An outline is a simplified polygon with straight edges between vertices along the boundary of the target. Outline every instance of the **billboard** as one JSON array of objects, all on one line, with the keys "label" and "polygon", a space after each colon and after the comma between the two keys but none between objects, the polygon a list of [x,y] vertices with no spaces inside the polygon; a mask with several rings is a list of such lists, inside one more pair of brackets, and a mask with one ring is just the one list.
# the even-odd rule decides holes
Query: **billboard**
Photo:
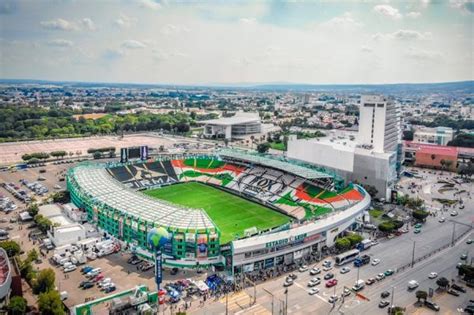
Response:
[{"label": "billboard", "polygon": [[120,161],[121,163],[125,163],[128,162],[128,152],[127,148],[121,148],[120,151]]},{"label": "billboard", "polygon": [[135,159],[140,158],[140,147],[131,147],[129,148],[128,149],[128,158],[131,159]]},{"label": "billboard", "polygon": [[205,234],[199,234],[197,238],[197,252],[196,254],[197,258],[203,258],[207,257],[208,248],[207,239],[207,235]]},{"label": "billboard", "polygon": [[158,287],[159,288],[162,281],[162,255],[161,251],[157,251],[155,255],[155,281]]},{"label": "billboard", "polygon": [[140,146],[140,156],[141,160],[147,160],[149,156],[149,153],[148,146]]}]

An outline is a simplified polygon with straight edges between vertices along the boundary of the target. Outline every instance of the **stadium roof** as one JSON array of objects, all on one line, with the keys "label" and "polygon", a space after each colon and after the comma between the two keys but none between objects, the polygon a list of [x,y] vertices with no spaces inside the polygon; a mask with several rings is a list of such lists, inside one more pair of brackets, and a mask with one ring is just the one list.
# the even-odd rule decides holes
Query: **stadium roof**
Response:
[{"label": "stadium roof", "polygon": [[250,123],[256,122],[260,122],[260,118],[258,113],[243,113],[239,112],[234,115],[235,116],[216,119],[201,121],[199,123],[215,125],[229,126],[232,125]]},{"label": "stadium roof", "polygon": [[172,228],[187,230],[196,230],[215,229],[215,225],[209,217],[206,212],[198,209],[187,208],[165,202],[128,189],[109,175],[107,171],[101,167],[79,166],[73,169],[74,178],[84,193],[92,197],[96,202],[105,204],[112,208],[135,217],[140,218],[157,225]]},{"label": "stadium roof", "polygon": [[224,156],[236,159],[239,159],[266,166],[271,167],[291,173],[307,179],[328,178],[332,178],[333,176],[329,174],[313,169],[299,165],[264,156],[260,155],[253,154],[247,153],[244,151],[231,150],[227,149],[223,149],[218,152],[219,156]]}]

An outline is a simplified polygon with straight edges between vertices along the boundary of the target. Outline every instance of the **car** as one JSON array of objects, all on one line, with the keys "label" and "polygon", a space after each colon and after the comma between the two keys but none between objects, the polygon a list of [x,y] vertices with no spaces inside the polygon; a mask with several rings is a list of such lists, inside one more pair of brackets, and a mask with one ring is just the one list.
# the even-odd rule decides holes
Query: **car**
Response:
[{"label": "car", "polygon": [[130,264],[135,265],[136,265],[142,262],[142,260],[135,256],[131,256],[133,257],[129,258],[127,262]]},{"label": "car", "polygon": [[438,220],[440,223],[444,223],[446,219],[444,218],[446,217],[442,217]]},{"label": "car", "polygon": [[467,254],[462,254],[460,257],[461,260],[467,260]]},{"label": "car", "polygon": [[458,296],[460,295],[456,290],[450,289],[447,291],[447,293],[452,295],[454,296]]},{"label": "car", "polygon": [[422,225],[421,223],[418,223],[414,225],[414,228],[417,229],[421,229]]},{"label": "car", "polygon": [[380,243],[376,240],[374,240],[371,242],[371,246],[374,246],[379,244]]},{"label": "car", "polygon": [[405,228],[401,229],[398,231],[404,234],[409,232],[409,230]]},{"label": "car", "polygon": [[326,271],[324,272],[332,270],[332,266],[324,266],[323,269],[323,271]]},{"label": "car", "polygon": [[383,308],[387,307],[390,303],[389,302],[385,300],[381,300],[378,305],[379,308]]},{"label": "car", "polygon": [[473,240],[472,239],[468,239],[466,242],[466,244],[472,244],[473,242]]},{"label": "car", "polygon": [[324,260],[323,264],[322,264],[324,267],[329,266],[333,265],[332,264],[332,262],[328,260]]},{"label": "car", "polygon": [[366,283],[367,285],[371,285],[376,282],[375,278],[370,278],[368,279],[367,279]]},{"label": "car", "polygon": [[344,267],[340,269],[340,273],[343,274],[350,272],[351,269],[348,267]]},{"label": "car", "polygon": [[375,259],[377,258],[373,259],[371,265],[374,266],[378,265],[380,263],[380,259]]},{"label": "car", "polygon": [[417,234],[421,232],[421,229],[414,229],[414,234]]},{"label": "car", "polygon": [[350,295],[351,295],[351,291],[349,289],[345,288],[344,287],[343,293],[342,293],[344,297],[346,297]]},{"label": "car", "polygon": [[381,298],[384,298],[382,299],[389,297],[390,296],[390,292],[386,291],[383,291],[381,294]]},{"label": "car", "polygon": [[309,281],[307,285],[308,287],[312,287],[317,285],[321,283],[321,279],[318,277],[319,278],[314,278]]},{"label": "car", "polygon": [[94,283],[90,281],[88,281],[84,283],[82,287],[84,290],[94,287]]},{"label": "car", "polygon": [[84,274],[86,274],[93,270],[94,268],[90,266],[86,266],[82,268],[81,267],[81,272]]},{"label": "car", "polygon": [[328,289],[329,288],[334,286],[337,285],[338,282],[337,279],[332,279],[328,281],[327,281],[325,285]]},{"label": "car", "polygon": [[85,285],[83,284],[85,284],[91,281],[85,280],[83,281],[81,281],[78,287],[81,288]]},{"label": "car", "polygon": [[290,273],[287,277],[287,278],[291,278],[292,280],[296,280],[297,279],[297,275],[292,273]]},{"label": "car", "polygon": [[319,289],[317,288],[313,288],[309,290],[308,293],[310,295],[314,295],[318,293],[319,293]]},{"label": "car", "polygon": [[440,309],[440,308],[436,303],[429,301],[426,300],[424,303],[425,306],[430,309],[435,311],[439,311]]},{"label": "car", "polygon": [[299,272],[305,272],[310,268],[306,265],[303,265],[299,268]]},{"label": "car", "polygon": [[293,280],[289,279],[286,279],[284,283],[283,284],[284,287],[288,287],[292,285],[293,285]]},{"label": "car", "polygon": [[383,280],[385,278],[385,274],[381,273],[376,276],[376,280],[379,281]]},{"label": "car", "polygon": [[322,272],[321,271],[319,268],[315,267],[310,270],[310,275],[316,275]]},{"label": "car", "polygon": [[394,274],[394,271],[390,269],[384,272],[385,276],[390,276]]},{"label": "car", "polygon": [[73,264],[72,265],[65,267],[63,271],[65,273],[71,272],[77,269],[77,266]]},{"label": "car", "polygon": [[332,304],[336,302],[338,300],[338,296],[336,295],[331,295],[328,300],[328,302]]},{"label": "car", "polygon": [[109,286],[104,290],[104,293],[108,293],[112,292],[116,290],[116,288],[114,284],[113,284]]},{"label": "car", "polygon": [[455,211],[453,211],[449,214],[452,216],[457,216],[458,214],[458,212],[454,210]]},{"label": "car", "polygon": [[460,292],[465,293],[466,293],[466,289],[463,287],[456,284],[452,284],[451,287],[453,289]]},{"label": "car", "polygon": [[327,280],[334,278],[334,274],[332,273],[328,273],[324,275],[324,279]]},{"label": "car", "polygon": [[435,272],[431,272],[428,277],[429,279],[433,279],[437,278],[438,274]]}]

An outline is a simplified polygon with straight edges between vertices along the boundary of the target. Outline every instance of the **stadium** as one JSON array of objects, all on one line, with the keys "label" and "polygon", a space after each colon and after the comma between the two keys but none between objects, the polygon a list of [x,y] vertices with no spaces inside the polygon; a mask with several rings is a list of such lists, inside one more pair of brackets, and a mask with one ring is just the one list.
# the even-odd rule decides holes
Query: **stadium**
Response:
[{"label": "stadium", "polygon": [[95,223],[103,232],[116,238],[139,254],[151,257],[147,250],[147,233],[151,228],[162,227],[168,231],[171,240],[163,247],[164,265],[193,268],[213,266],[236,272],[257,270],[297,262],[310,254],[332,245],[336,237],[345,230],[356,227],[370,203],[370,197],[361,186],[350,183],[346,184],[335,175],[326,170],[292,161],[235,150],[221,149],[212,154],[162,155],[144,160],[129,161],[125,163],[82,163],[67,172],[67,186],[74,204],[87,212],[89,222]]}]

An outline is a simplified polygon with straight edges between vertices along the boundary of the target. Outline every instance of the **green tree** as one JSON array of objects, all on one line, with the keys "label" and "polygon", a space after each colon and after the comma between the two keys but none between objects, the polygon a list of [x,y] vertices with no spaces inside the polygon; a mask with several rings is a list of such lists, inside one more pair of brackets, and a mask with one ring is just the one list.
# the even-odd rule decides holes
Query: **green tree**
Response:
[{"label": "green tree", "polygon": [[26,314],[27,306],[27,300],[22,297],[18,296],[14,296],[10,298],[10,303],[9,301],[8,308],[9,314],[14,315],[21,315]]},{"label": "green tree", "polygon": [[40,230],[44,233],[45,233],[51,228],[52,224],[52,222],[47,218],[40,214],[37,214],[34,218],[34,220]]},{"label": "green tree", "polygon": [[336,240],[335,244],[336,248],[343,251],[349,249],[351,246],[351,242],[348,238],[344,237]]},{"label": "green tree", "polygon": [[33,287],[33,291],[35,294],[39,294],[53,290],[55,285],[55,275],[54,271],[50,268],[48,268],[40,271],[37,276],[34,282]]},{"label": "green tree", "polygon": [[393,231],[395,227],[392,221],[386,221],[379,224],[378,229],[382,232],[384,232],[389,233]]},{"label": "green tree", "polygon": [[474,266],[463,264],[458,268],[458,272],[459,276],[463,276],[465,281],[470,281],[474,280]]},{"label": "green tree", "polygon": [[439,287],[444,288],[448,287],[449,283],[449,280],[444,277],[439,278],[436,282],[436,283]]},{"label": "green tree", "polygon": [[39,295],[38,304],[39,310],[42,315],[61,315],[65,314],[59,292],[55,290],[54,291],[44,292]]},{"label": "green tree", "polygon": [[363,240],[363,237],[360,235],[355,233],[351,233],[347,235],[347,237],[350,242],[351,246],[354,246],[359,243]]},{"label": "green tree", "polygon": [[258,152],[263,154],[264,153],[268,152],[269,148],[270,148],[270,144],[267,142],[263,143],[261,143],[257,145],[257,150]]},{"label": "green tree", "polygon": [[414,218],[421,221],[425,221],[426,217],[428,217],[429,213],[427,211],[421,210],[414,210],[412,213],[413,218]]},{"label": "green tree", "polygon": [[15,256],[20,253],[21,249],[19,244],[17,242],[10,240],[6,240],[8,241],[4,241],[0,242],[0,247],[4,249],[9,257],[11,257]]},{"label": "green tree", "polygon": [[426,291],[421,290],[417,290],[419,291],[416,291],[416,297],[418,301],[419,303],[420,301],[421,300],[426,300],[428,295]]},{"label": "green tree", "polygon": [[27,211],[28,212],[30,216],[34,218],[38,213],[39,212],[39,208],[37,204],[35,203],[33,203],[28,206]]},{"label": "green tree", "polygon": [[63,157],[68,154],[67,153],[67,152],[62,150],[60,151],[54,151],[50,153],[51,156],[59,158],[59,157]]}]

